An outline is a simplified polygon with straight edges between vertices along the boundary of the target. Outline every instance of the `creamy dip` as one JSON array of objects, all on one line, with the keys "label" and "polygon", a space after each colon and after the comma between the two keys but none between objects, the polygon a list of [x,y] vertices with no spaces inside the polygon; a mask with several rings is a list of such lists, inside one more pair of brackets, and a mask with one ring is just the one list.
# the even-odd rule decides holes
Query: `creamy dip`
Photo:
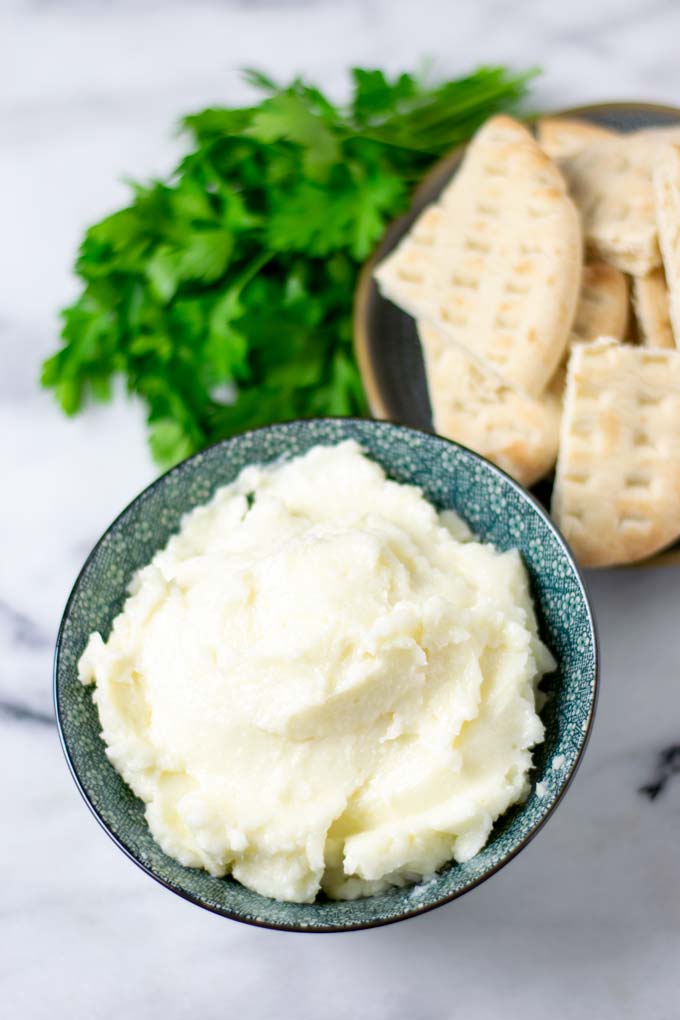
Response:
[{"label": "creamy dip", "polygon": [[466,861],[484,846],[496,817],[528,793],[532,746],[544,738],[535,703],[536,683],[555,663],[539,638],[525,570],[518,553],[478,543],[452,512],[438,513],[417,488],[395,483],[351,441],[268,467],[251,467],[183,520],[180,532],[133,579],[129,597],[106,642],[93,633],[78,665],[83,683],[92,682],[108,756],[133,791],[145,802],[148,825],[163,850],[184,864],[235,878],[258,893],[281,900],[312,902],[321,888],[332,898],[353,898],[430,877],[448,860]]}]

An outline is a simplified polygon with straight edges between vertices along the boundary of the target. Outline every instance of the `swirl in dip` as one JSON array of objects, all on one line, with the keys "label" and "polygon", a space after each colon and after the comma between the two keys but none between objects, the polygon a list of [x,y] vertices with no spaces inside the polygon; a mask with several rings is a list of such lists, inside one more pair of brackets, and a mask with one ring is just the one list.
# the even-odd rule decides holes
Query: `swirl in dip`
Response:
[{"label": "swirl in dip", "polygon": [[464,862],[483,848],[496,818],[528,793],[532,746],[544,738],[535,703],[536,683],[556,664],[538,634],[526,573],[518,553],[478,543],[452,512],[438,513],[417,488],[395,483],[351,441],[267,467],[251,467],[183,520],[181,530],[133,579],[129,597],[106,642],[94,632],[79,663],[81,680],[92,684],[109,759],[146,806],[148,825],[163,850],[184,864],[235,878],[258,893],[281,900],[312,902],[321,889],[332,898],[354,898],[426,878],[451,859]]}]

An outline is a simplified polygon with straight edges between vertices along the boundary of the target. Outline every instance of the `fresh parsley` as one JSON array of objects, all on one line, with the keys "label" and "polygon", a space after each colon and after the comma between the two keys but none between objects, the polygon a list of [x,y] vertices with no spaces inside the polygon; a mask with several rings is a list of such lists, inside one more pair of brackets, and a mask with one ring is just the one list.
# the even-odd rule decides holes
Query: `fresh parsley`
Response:
[{"label": "fresh parsley", "polygon": [[77,301],[63,311],[63,346],[43,364],[42,383],[52,389],[66,414],[79,412],[86,398],[109,400],[113,376],[121,375],[147,406],[151,449],[159,465],[167,466],[212,442],[244,429],[287,418],[364,413],[365,402],[352,348],[351,308],[357,273],[390,219],[404,210],[412,187],[437,157],[470,135],[489,115],[513,107],[525,92],[529,74],[512,75],[502,68],[483,68],[467,77],[433,86],[408,73],[390,80],[379,70],[352,70],[353,98],[341,108],[303,79],[281,88],[259,72],[247,72],[248,81],[265,97],[252,107],[208,109],[182,120],[192,148],[166,180],[134,185],[131,204],[91,227],[85,234],[75,268],[84,286]]}]

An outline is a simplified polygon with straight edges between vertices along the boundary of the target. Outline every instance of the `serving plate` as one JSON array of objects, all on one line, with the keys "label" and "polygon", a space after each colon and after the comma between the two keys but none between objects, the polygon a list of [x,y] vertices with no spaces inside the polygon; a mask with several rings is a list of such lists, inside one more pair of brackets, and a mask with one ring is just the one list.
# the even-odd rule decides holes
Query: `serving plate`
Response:
[{"label": "serving plate", "polygon": [[[434,201],[455,173],[464,155],[465,146],[460,146],[439,160],[416,189],[409,211],[390,225],[382,241],[363,268],[359,278],[355,297],[354,326],[355,349],[371,413],[376,417],[433,432],[432,419],[423,360],[414,320],[406,313],[381,296],[372,274],[377,263],[393,250],[425,207]],[[650,127],[680,125],[680,108],[635,102],[615,102],[575,107],[558,111],[549,116],[573,117],[625,132]],[[645,565],[661,565],[680,564],[680,541],[671,548],[646,561]],[[534,493],[545,505],[549,505],[552,486],[550,479],[534,487]]]}]

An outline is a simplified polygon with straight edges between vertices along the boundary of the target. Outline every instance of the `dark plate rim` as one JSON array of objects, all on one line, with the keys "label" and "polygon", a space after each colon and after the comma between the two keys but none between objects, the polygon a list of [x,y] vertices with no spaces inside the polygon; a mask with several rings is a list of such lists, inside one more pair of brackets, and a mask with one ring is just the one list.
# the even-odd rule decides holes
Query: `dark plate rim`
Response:
[{"label": "dark plate rim", "polygon": [[[435,183],[448,177],[457,164],[468,143],[463,143],[439,158],[422,179],[414,191],[407,210],[389,224],[381,240],[361,268],[355,289],[353,312],[353,337],[354,349],[371,415],[380,420],[391,420],[378,380],[378,373],[370,352],[368,323],[370,298],[373,291],[373,271],[378,262],[391,250],[394,236],[400,234],[402,225],[420,205],[423,195],[427,196]],[[542,117],[586,117],[622,111],[676,116],[680,122],[680,106],[636,101],[619,100],[574,106],[530,116],[524,120],[531,125]],[[645,560],[625,565],[625,567],[668,566],[680,564],[680,547],[674,544],[667,549],[659,551]]]},{"label": "dark plate rim", "polygon": [[[162,474],[137,494],[109,524],[91,550],[78,574],[68,597],[58,631],[53,661],[52,685],[57,728],[60,742],[72,779],[91,813],[109,837],[128,859],[159,884],[183,899],[219,916],[260,928],[303,934],[331,934],[371,929],[397,923],[428,912],[454,900],[482,884],[513,860],[533,839],[553,815],[571,784],[580,765],[591,735],[599,695],[600,673],[599,639],[594,614],[581,571],[560,531],[537,499],[502,469],[462,444],[423,430],[393,422],[371,418],[326,416],[312,419],[293,419],[246,431],[212,444],[182,461]],[[114,833],[90,799],[73,760],[63,727],[58,677],[61,648],[65,630],[76,598],[89,567],[108,535],[136,503],[165,482],[167,478],[210,450],[236,443],[247,436],[297,425],[302,421],[329,422],[354,422],[426,436],[429,440],[441,442],[464,451],[493,473],[504,479],[539,515],[553,533],[575,577],[586,610],[594,656],[592,696],[577,755],[554,800],[542,818],[512,850],[488,871],[453,893],[391,918],[321,927],[281,924],[244,916],[235,912],[208,904],[180,887],[164,879],[138,858],[119,836]]]}]

